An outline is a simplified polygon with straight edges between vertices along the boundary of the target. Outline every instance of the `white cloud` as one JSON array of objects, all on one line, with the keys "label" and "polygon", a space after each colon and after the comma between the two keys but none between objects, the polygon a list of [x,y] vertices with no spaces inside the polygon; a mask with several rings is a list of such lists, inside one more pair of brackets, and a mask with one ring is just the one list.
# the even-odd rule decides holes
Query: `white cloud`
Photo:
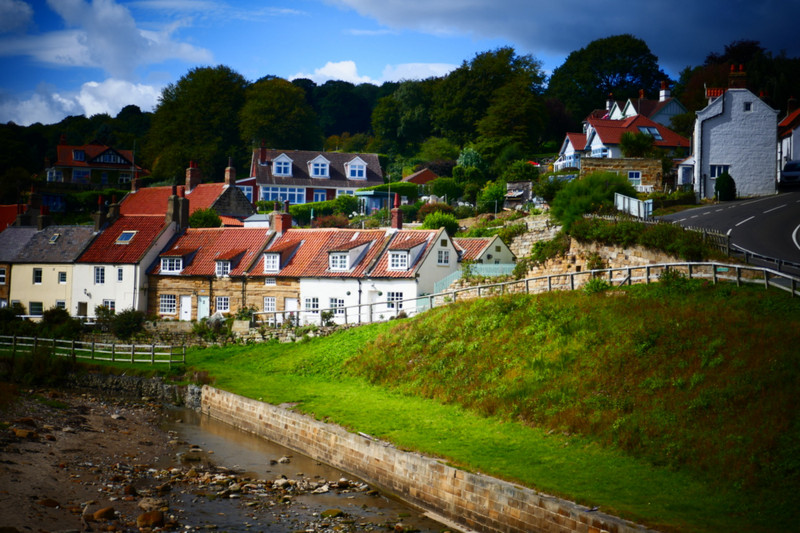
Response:
[{"label": "white cloud", "polygon": [[321,68],[315,69],[313,74],[303,73],[298,73],[288,78],[291,80],[301,78],[307,78],[312,80],[318,84],[322,84],[330,80],[340,80],[350,82],[355,84],[366,83],[374,83],[374,81],[367,76],[359,76],[356,65],[354,61],[347,60],[338,62],[329,62]]},{"label": "white cloud", "polygon": [[20,0],[0,0],[0,33],[23,29],[29,25],[33,17],[33,8],[28,4]]},{"label": "white cloud", "polygon": [[172,34],[186,23],[179,20],[157,31],[139,29],[129,10],[112,0],[95,0],[90,4],[82,0],[48,0],[51,8],[61,16],[70,28],[41,34],[6,38],[0,41],[0,56],[26,55],[46,64],[74,67],[100,67],[114,78],[134,80],[136,67],[177,59],[193,63],[210,63],[213,59],[211,52],[184,42],[175,41]]},{"label": "white cloud", "polygon": [[331,80],[338,80],[345,81],[355,84],[370,83],[379,85],[387,81],[397,81],[426,79],[433,76],[442,76],[455,69],[458,65],[439,63],[410,63],[394,65],[388,65],[384,68],[380,79],[374,79],[365,75],[359,75],[356,63],[351,60],[336,62],[328,62],[325,66],[315,69],[313,73],[298,73],[289,77],[289,80],[304,78],[310,79],[319,85]]},{"label": "white cloud", "polygon": [[12,98],[0,101],[0,123],[11,121],[24,126],[39,122],[45,124],[57,123],[68,115],[83,115],[90,116],[101,113],[106,113],[114,117],[126,105],[136,105],[144,111],[152,111],[157,103],[162,89],[152,86],[132,83],[127,81],[109,78],[102,82],[91,81],[83,84],[78,92],[58,92],[51,85],[41,84],[33,95],[24,100]]}]

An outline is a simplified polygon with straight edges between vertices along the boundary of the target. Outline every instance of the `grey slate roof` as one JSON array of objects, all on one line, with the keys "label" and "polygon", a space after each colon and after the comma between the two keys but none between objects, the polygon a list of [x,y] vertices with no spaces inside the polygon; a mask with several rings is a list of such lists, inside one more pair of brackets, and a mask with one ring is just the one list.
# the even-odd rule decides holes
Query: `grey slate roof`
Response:
[{"label": "grey slate roof", "polygon": [[[270,164],[264,165],[259,163],[260,149],[256,148],[253,153],[253,162],[252,166],[256,174],[256,180],[259,185],[272,185],[317,187],[321,188],[332,187],[341,187],[360,188],[383,184],[383,174],[377,154],[331,152],[266,149],[266,161]],[[330,161],[329,171],[330,177],[324,179],[309,176],[308,163],[320,155]],[[367,164],[366,179],[347,179],[345,172],[345,163],[352,161],[357,157],[361,158]],[[272,173],[272,161],[282,154],[286,154],[292,161],[292,177],[275,176]]]},{"label": "grey slate roof", "polygon": [[7,228],[0,233],[0,262],[5,263],[9,263],[14,262],[18,254],[23,250],[30,240],[37,232],[37,228],[33,227],[12,227]]},{"label": "grey slate roof", "polygon": [[[24,248],[19,253],[13,262],[20,263],[64,263],[73,262],[84,250],[92,240],[95,234],[93,226],[59,226],[53,225],[35,233]],[[59,234],[58,238],[51,244],[50,241],[55,234]]]}]

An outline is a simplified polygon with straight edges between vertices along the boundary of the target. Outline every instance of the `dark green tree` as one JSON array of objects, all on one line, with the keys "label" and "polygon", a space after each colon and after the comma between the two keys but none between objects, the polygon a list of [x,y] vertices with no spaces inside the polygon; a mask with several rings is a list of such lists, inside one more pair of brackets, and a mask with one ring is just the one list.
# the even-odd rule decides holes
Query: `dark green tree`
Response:
[{"label": "dark green tree", "polygon": [[526,160],[516,160],[508,166],[502,176],[503,180],[507,182],[534,182],[538,181],[539,175],[539,168]]},{"label": "dark green tree", "polygon": [[302,89],[281,78],[274,78],[257,82],[246,90],[246,102],[239,114],[242,139],[249,145],[258,145],[263,140],[268,147],[276,148],[316,150],[320,148],[322,139],[317,117],[311,106],[307,103]]},{"label": "dark green tree", "polygon": [[623,157],[630,158],[641,158],[649,156],[653,153],[654,145],[654,140],[653,136],[640,132],[633,132],[627,131],[622,133],[620,140],[620,147]]},{"label": "dark green tree", "polygon": [[464,187],[456,183],[454,179],[450,178],[441,177],[431,181],[428,185],[431,193],[441,198],[446,197],[448,201],[455,201],[463,195]]},{"label": "dark green tree", "polygon": [[370,128],[370,122],[371,108],[368,101],[363,96],[364,91],[356,91],[356,87],[351,83],[338,80],[331,80],[314,89],[314,103],[319,119],[319,124],[325,137],[346,132],[351,134],[368,132]]},{"label": "dark green tree", "polygon": [[651,98],[658,95],[661,81],[669,80],[667,76],[659,67],[658,60],[644,41],[629,34],[624,34],[595,40],[584,48],[570,53],[564,63],[553,71],[548,87],[548,95],[557,98],[563,102],[567,110],[575,120],[582,120],[594,109],[602,107],[610,95],[619,100],[635,97],[641,89]]},{"label": "dark green tree", "polygon": [[737,193],[736,185],[734,180],[728,172],[724,172],[715,179],[715,195],[719,201],[732,201],[736,199]]},{"label": "dark green tree", "polygon": [[168,85],[162,92],[159,103],[153,115],[146,151],[151,165],[151,171],[156,178],[172,180],[181,178],[189,161],[196,161],[208,181],[217,181],[221,179],[229,156],[241,163],[248,162],[245,146],[241,141],[238,116],[245,102],[245,91],[248,84],[242,76],[228,67],[220,65],[216,67],[200,67],[192,69],[176,83]]},{"label": "dark green tree", "polygon": [[441,211],[437,211],[427,215],[422,224],[422,229],[438,229],[443,227],[448,234],[448,235],[453,236],[458,231],[459,227],[458,219],[451,213],[446,213]]},{"label": "dark green tree", "polygon": [[197,209],[189,216],[189,227],[194,228],[211,228],[220,227],[222,224],[222,220],[215,210],[211,208],[206,208],[204,209]]}]

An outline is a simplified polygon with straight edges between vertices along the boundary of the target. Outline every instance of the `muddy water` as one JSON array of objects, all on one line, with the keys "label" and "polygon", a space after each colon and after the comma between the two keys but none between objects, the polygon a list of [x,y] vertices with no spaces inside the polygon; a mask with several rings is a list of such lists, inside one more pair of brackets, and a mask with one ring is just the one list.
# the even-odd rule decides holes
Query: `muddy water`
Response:
[{"label": "muddy water", "polygon": [[[195,411],[186,409],[167,410],[163,428],[172,432],[186,445],[178,448],[178,454],[184,454],[190,445],[200,449],[198,468],[209,469],[223,467],[256,480],[272,481],[278,479],[303,480],[320,484],[325,481],[336,483],[343,478],[351,481],[351,488],[346,490],[333,490],[320,494],[303,493],[291,496],[291,503],[242,498],[209,498],[197,491],[187,491],[177,496],[181,499],[179,522],[189,529],[215,529],[221,531],[315,532],[332,531],[385,531],[394,529],[432,533],[452,530],[397,500],[373,490],[364,490],[363,482],[341,471],[313,460],[267,440],[245,432]],[[321,518],[324,512],[331,509],[342,510],[344,517],[334,521]]]}]

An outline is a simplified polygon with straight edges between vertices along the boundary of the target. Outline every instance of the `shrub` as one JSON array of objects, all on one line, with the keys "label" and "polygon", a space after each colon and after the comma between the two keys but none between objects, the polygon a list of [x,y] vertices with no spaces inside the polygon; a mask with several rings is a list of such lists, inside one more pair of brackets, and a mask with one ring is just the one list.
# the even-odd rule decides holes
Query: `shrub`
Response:
[{"label": "shrub", "polygon": [[144,326],[145,316],[144,312],[129,308],[118,313],[112,318],[111,325],[111,332],[118,338],[124,340],[128,340],[134,335],[141,332]]},{"label": "shrub", "polygon": [[410,201],[416,201],[419,196],[419,185],[408,182],[394,182],[386,184],[380,185],[358,190],[365,190],[386,191],[399,194],[400,196],[405,197]]},{"label": "shrub", "polygon": [[475,216],[475,212],[474,208],[468,205],[460,205],[454,208],[454,214],[458,219],[469,218]]},{"label": "shrub", "polygon": [[449,236],[453,236],[458,231],[459,227],[458,221],[452,213],[435,212],[428,215],[425,219],[422,225],[422,229],[437,229],[444,227]]},{"label": "shrub", "polygon": [[728,172],[725,172],[716,178],[715,187],[715,194],[720,201],[731,201],[736,199],[737,194],[735,181]]},{"label": "shrub", "polygon": [[507,190],[505,182],[501,181],[487,183],[480,193],[477,200],[477,211],[480,213],[486,213],[502,211]]},{"label": "shrub", "polygon": [[604,208],[613,208],[614,202],[614,194],[619,193],[636,198],[636,191],[626,178],[611,172],[594,172],[583,177],[569,182],[556,195],[551,206],[551,214],[568,229],[573,223],[581,218],[584,214],[601,212]]},{"label": "shrub", "polygon": [[449,213],[453,213],[454,210],[452,206],[442,203],[426,203],[420,207],[417,213],[417,220],[422,221],[426,219],[428,215],[436,212]]},{"label": "shrub", "polygon": [[215,210],[211,208],[206,208],[204,209],[198,209],[191,214],[188,222],[190,227],[195,228],[213,228],[222,226],[222,220]]},{"label": "shrub", "polygon": [[314,222],[314,227],[323,228],[346,228],[349,224],[349,220],[344,214],[332,214],[318,217]]},{"label": "shrub", "polygon": [[496,233],[500,238],[506,245],[510,245],[514,237],[521,235],[527,232],[527,225],[524,223],[518,223],[520,224],[515,224],[504,226]]},{"label": "shrub", "polygon": [[82,327],[80,320],[71,317],[66,309],[54,307],[43,312],[42,319],[39,328],[40,335],[45,337],[63,339],[75,339],[79,337]]},{"label": "shrub", "polygon": [[408,221],[412,221],[417,219],[419,208],[425,204],[419,202],[412,204],[404,204],[399,207],[403,215],[403,220]]},{"label": "shrub", "polygon": [[592,294],[601,293],[611,289],[611,285],[605,280],[600,278],[592,278],[584,285],[582,289],[584,293],[588,294]]},{"label": "shrub", "polygon": [[429,189],[431,193],[441,198],[444,197],[451,201],[456,200],[462,196],[465,188],[461,185],[457,184],[453,178],[446,178],[440,177],[429,183]]}]

